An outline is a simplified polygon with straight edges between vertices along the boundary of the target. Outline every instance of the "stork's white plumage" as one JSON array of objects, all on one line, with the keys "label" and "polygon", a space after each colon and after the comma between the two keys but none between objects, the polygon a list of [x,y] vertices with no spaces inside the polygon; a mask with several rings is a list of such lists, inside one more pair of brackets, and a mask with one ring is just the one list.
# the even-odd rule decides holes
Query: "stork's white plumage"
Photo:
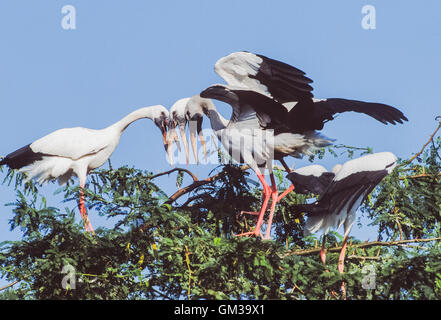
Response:
[{"label": "stork's white plumage", "polygon": [[81,189],[80,210],[87,231],[93,232],[84,203],[83,193],[88,173],[92,170],[101,166],[108,160],[118,144],[122,133],[132,122],[144,118],[151,119],[161,129],[165,148],[167,143],[166,138],[166,128],[168,116],[168,110],[161,105],[157,105],[136,110],[114,124],[101,130],[97,130],[80,127],[62,129],[55,131],[16,151],[9,154],[0,161],[0,165],[7,165],[12,169],[18,169],[27,174],[27,179],[35,179],[40,183],[58,179],[59,184],[65,184],[73,175],[78,177]]},{"label": "stork's white plumage", "polygon": [[[254,169],[262,164],[269,167],[272,184],[271,193],[266,182],[262,182],[266,199],[271,194],[274,202],[278,202],[281,198],[294,189],[293,185],[278,197],[274,195],[277,191],[274,181],[270,162],[274,159],[281,161],[286,170],[290,171],[283,158],[288,155],[296,157],[313,153],[317,149],[331,144],[332,140],[322,136],[315,130],[321,130],[326,122],[332,120],[337,113],[352,111],[366,114],[385,124],[402,123],[408,119],[396,108],[383,104],[336,98],[324,99],[314,99],[311,86],[312,80],[305,76],[304,72],[285,63],[260,55],[247,52],[235,52],[217,61],[215,65],[215,70],[229,85],[213,85],[201,92],[200,96],[204,98],[215,99],[225,102],[231,105],[233,109],[233,114],[228,125],[229,128],[236,128],[238,132],[243,130],[255,132],[253,138],[273,130],[275,142],[271,145],[273,158],[268,157],[267,148],[241,146],[241,162],[244,161]],[[269,235],[273,211],[272,205],[268,223],[266,239]],[[258,222],[254,234],[259,234],[259,221],[265,212],[260,212]],[[243,134],[244,142],[253,140]],[[261,182],[263,177],[257,170],[256,172]],[[231,138],[242,136],[240,133],[235,133]],[[230,148],[234,146],[230,141]],[[259,151],[265,151],[262,155]],[[252,159],[248,156],[252,153]]]},{"label": "stork's white plumage", "polygon": [[[343,272],[344,255],[346,248],[348,236],[356,217],[356,212],[364,200],[381,181],[386,176],[392,172],[396,165],[397,158],[392,152],[381,152],[363,156],[346,162],[342,165],[336,165],[331,172],[323,171],[324,168],[320,166],[310,166],[298,169],[286,176],[297,186],[296,192],[304,194],[314,193],[320,195],[319,199],[315,203],[300,205],[296,207],[296,212],[304,212],[308,214],[305,229],[305,233],[313,233],[323,230],[325,236],[331,228],[339,229],[342,224],[344,227],[344,240],[339,262],[339,271]],[[323,262],[325,261],[324,250],[323,246],[321,254]]]}]

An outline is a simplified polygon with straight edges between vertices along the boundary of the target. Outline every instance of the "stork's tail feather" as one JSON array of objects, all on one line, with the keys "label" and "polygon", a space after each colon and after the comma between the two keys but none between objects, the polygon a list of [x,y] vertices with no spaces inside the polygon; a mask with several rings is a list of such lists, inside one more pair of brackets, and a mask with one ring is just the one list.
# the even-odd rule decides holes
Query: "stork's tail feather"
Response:
[{"label": "stork's tail feather", "polygon": [[44,155],[38,152],[34,152],[31,148],[29,144],[9,154],[0,161],[0,165],[4,165],[4,164],[8,165],[12,169],[20,169],[42,159],[43,156]]},{"label": "stork's tail feather", "polygon": [[310,204],[300,204],[294,206],[294,215],[305,213],[307,217],[304,232],[305,236],[318,232],[319,230],[323,230],[326,234],[329,230],[329,228],[335,226],[337,222],[334,216],[326,214],[326,210],[318,206],[314,203]]}]

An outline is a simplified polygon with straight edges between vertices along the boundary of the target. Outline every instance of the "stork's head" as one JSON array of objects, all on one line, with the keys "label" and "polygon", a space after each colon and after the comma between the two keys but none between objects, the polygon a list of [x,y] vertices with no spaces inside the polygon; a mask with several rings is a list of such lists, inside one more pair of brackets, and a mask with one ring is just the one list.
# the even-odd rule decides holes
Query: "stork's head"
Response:
[{"label": "stork's head", "polygon": [[206,149],[205,140],[202,133],[202,128],[203,118],[204,114],[209,115],[210,109],[215,108],[211,100],[203,98],[199,95],[195,95],[188,100],[185,110],[186,119],[189,124],[190,137],[194,156],[197,164],[198,162],[196,143],[196,131],[200,140],[206,159],[207,157],[207,153]]},{"label": "stork's head", "polygon": [[163,106],[161,105],[156,105],[158,106],[151,107],[151,118],[156,126],[159,128],[162,134],[164,146],[165,150],[168,150],[167,131],[169,117],[169,113],[167,109]]},{"label": "stork's head", "polygon": [[172,156],[172,144],[175,142],[180,152],[181,149],[177,133],[176,128],[179,127],[181,138],[183,142],[185,148],[187,164],[189,163],[189,151],[188,144],[185,132],[187,121],[185,114],[185,111],[187,103],[190,98],[184,98],[175,102],[170,109],[168,123],[168,132],[167,137],[168,145],[168,149],[167,151],[171,160]]}]

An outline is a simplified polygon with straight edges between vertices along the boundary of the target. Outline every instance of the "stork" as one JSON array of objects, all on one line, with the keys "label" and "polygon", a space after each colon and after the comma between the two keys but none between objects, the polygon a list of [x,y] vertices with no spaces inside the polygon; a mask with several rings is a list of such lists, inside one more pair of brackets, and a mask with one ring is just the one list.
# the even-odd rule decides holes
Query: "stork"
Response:
[{"label": "stork", "polygon": [[[229,85],[220,84],[211,86],[199,94],[202,98],[219,100],[230,104],[233,109],[233,114],[227,125],[223,129],[235,129],[238,133],[231,135],[224,131],[221,135],[225,137],[230,135],[230,143],[226,137],[224,146],[231,150],[231,141],[240,136],[246,140],[252,138],[249,134],[241,135],[240,130],[253,131],[257,137],[273,130],[274,141],[265,147],[274,147],[269,157],[268,150],[256,150],[256,146],[234,146],[243,154],[235,160],[244,160],[256,173],[263,186],[264,198],[260,211],[251,213],[259,216],[255,230],[240,235],[261,235],[260,229],[270,196],[273,203],[271,207],[265,238],[269,238],[271,225],[275,204],[284,196],[294,189],[293,184],[279,196],[272,171],[272,166],[269,162],[275,159],[281,161],[287,171],[291,171],[282,158],[289,155],[299,158],[303,155],[311,155],[318,149],[331,144],[333,140],[323,136],[315,131],[322,129],[327,121],[333,120],[335,114],[344,112],[353,111],[366,114],[385,124],[392,124],[401,123],[408,120],[401,111],[389,105],[336,98],[324,99],[314,99],[312,94],[311,79],[307,78],[303,71],[282,62],[247,52],[236,52],[220,59],[215,65],[215,70]],[[206,114],[210,119],[212,127],[215,131],[221,127],[224,121],[212,105],[208,108],[201,106],[197,110],[193,109],[187,117],[192,120],[193,115]],[[258,168],[258,164],[266,166],[270,174],[271,188],[266,184],[263,174]],[[257,159],[251,159],[253,154],[257,154]]]},{"label": "stork", "polygon": [[315,165],[300,168],[288,174],[287,178],[296,186],[296,192],[303,194],[314,194],[319,195],[319,199],[313,203],[294,206],[296,213],[306,212],[308,216],[305,227],[305,235],[323,230],[323,240],[320,254],[322,262],[326,262],[325,247],[325,237],[331,227],[337,229],[344,225],[344,238],[338,262],[338,269],[341,274],[344,270],[344,261],[348,237],[356,216],[356,212],[362,203],[373,190],[386,176],[392,172],[396,165],[397,158],[392,152],[381,152],[363,156],[346,162],[342,165],[338,164],[329,173],[323,166]]},{"label": "stork", "polygon": [[[189,102],[199,98],[198,102],[202,104],[206,102],[203,99],[197,96],[178,99],[169,110],[169,121],[168,142],[176,142],[180,151],[179,141],[177,137],[176,128],[178,125],[181,138],[184,146],[187,166],[189,163],[189,150],[188,141],[186,135],[186,127],[189,121],[186,111],[187,106]],[[194,117],[194,121],[190,121],[190,138],[194,157],[196,164],[199,163],[196,146],[196,132],[202,145],[205,157],[207,160],[207,153],[205,141],[202,131],[202,116],[198,117]],[[172,143],[168,145],[169,149],[167,151],[170,159],[172,158],[171,151]]]},{"label": "stork", "polygon": [[176,130],[177,125],[179,127],[180,135],[184,146],[187,165],[189,164],[189,151],[188,142],[185,130],[187,123],[185,112],[185,108],[187,103],[190,98],[184,98],[180,99],[173,104],[169,111],[169,119],[168,121],[169,129],[167,133],[167,139],[169,143],[167,152],[170,160],[172,157],[172,149],[171,149],[173,142],[176,142],[179,151],[181,150]]},{"label": "stork", "polygon": [[36,179],[38,183],[42,184],[49,181],[58,179],[60,185],[65,184],[73,175],[79,178],[80,191],[79,208],[86,230],[94,234],[94,230],[88,217],[84,197],[84,192],[87,176],[90,171],[103,165],[109,158],[119,143],[120,137],[123,132],[130,124],[139,119],[146,118],[153,120],[156,126],[161,130],[165,148],[167,149],[166,133],[167,129],[168,110],[161,105],[157,105],[137,109],[109,127],[99,130],[78,127],[59,129],[9,154],[0,161],[0,165],[6,165],[13,169],[18,169],[27,174],[27,180]]}]

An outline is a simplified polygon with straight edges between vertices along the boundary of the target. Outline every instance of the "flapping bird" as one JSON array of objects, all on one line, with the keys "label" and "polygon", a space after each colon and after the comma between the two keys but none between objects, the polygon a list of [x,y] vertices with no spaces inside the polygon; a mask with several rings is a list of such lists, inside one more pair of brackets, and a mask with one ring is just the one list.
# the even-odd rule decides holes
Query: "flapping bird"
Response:
[{"label": "flapping bird", "polygon": [[[286,170],[291,171],[282,158],[289,156],[299,158],[303,155],[310,155],[320,148],[332,144],[333,140],[325,137],[316,131],[322,129],[327,121],[333,120],[336,113],[352,111],[366,114],[385,124],[403,123],[408,120],[401,111],[389,105],[337,98],[323,99],[315,99],[312,94],[311,79],[307,78],[303,71],[282,62],[248,52],[235,52],[217,61],[214,69],[228,84],[215,84],[201,92],[200,98],[220,100],[229,104],[233,110],[231,118],[228,122],[217,111],[213,104],[188,108],[187,113],[189,119],[204,114],[210,118],[212,128],[216,131],[225,148],[231,152],[235,161],[247,163],[256,173],[263,186],[264,196],[262,207],[258,213],[258,220],[254,231],[241,235],[262,235],[260,231],[270,196],[272,200],[265,238],[270,238],[270,229],[275,205],[281,198],[294,189],[293,185],[279,196],[272,171],[272,159],[281,161]],[[271,188],[266,182],[260,168],[266,168],[270,172]]]}]

